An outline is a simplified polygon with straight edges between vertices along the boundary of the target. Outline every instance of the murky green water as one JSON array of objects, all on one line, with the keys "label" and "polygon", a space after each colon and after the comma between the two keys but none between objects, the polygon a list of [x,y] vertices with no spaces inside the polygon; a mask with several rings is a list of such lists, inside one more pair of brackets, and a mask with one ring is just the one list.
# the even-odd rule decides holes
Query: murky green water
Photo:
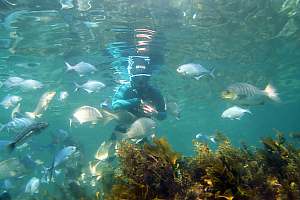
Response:
[{"label": "murky green water", "polygon": [[[232,140],[236,146],[243,140],[252,145],[259,145],[259,138],[269,135],[273,137],[275,129],[288,133],[294,131],[299,131],[300,103],[300,43],[299,38],[300,16],[300,4],[297,0],[258,1],[239,0],[233,1],[210,0],[130,1],[102,1],[73,0],[74,8],[62,9],[59,1],[19,0],[10,1],[0,0],[0,81],[3,82],[13,75],[26,79],[34,79],[44,83],[44,88],[25,92],[17,88],[11,89],[0,87],[0,99],[9,94],[22,96],[21,112],[32,111],[43,93],[47,91],[68,91],[69,95],[65,102],[58,101],[58,94],[50,104],[48,110],[43,113],[42,121],[46,121],[51,125],[43,133],[31,139],[46,145],[52,142],[50,135],[60,129],[66,130],[84,151],[83,158],[86,165],[93,157],[99,145],[110,137],[115,124],[89,126],[88,125],[69,127],[69,119],[76,108],[85,105],[99,107],[104,100],[112,97],[120,79],[125,78],[116,73],[116,68],[126,66],[126,58],[139,52],[143,55],[150,56],[158,70],[154,75],[153,84],[159,88],[167,99],[181,106],[181,119],[177,120],[170,114],[166,120],[159,122],[158,136],[167,137],[176,151],[189,155],[193,153],[191,142],[198,132],[212,136],[217,130],[222,132]],[[247,82],[262,89],[270,82],[279,92],[281,103],[270,103],[250,108],[252,115],[246,115],[240,120],[221,119],[222,112],[231,105],[220,98],[221,91],[227,86],[236,82]],[[205,78],[197,80],[180,76],[176,71],[179,65],[192,62],[200,64],[209,69],[215,68],[215,79]],[[44,166],[50,166],[54,154],[48,150],[35,150],[33,145],[19,150],[8,156],[3,153],[1,161],[11,156],[21,156],[28,154],[44,162]],[[76,64],[82,60],[93,65],[99,70],[94,74],[82,77],[74,72],[67,72],[65,62]],[[74,92],[75,87],[74,82],[82,84],[91,79],[103,82],[107,87],[97,93],[89,94],[83,91]],[[5,124],[10,121],[11,110],[0,107],[0,123]],[[31,176],[26,176],[22,181],[18,180],[18,184],[24,186]],[[7,139],[15,136],[6,133],[1,133],[1,139]],[[39,168],[33,174],[40,176],[41,169]],[[11,190],[16,193],[17,189]]]}]

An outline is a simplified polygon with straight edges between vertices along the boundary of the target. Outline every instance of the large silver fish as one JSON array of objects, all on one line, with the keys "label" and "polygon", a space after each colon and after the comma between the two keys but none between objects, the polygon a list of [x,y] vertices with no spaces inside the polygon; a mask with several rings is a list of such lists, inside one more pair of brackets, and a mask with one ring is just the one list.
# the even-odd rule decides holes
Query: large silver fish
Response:
[{"label": "large silver fish", "polygon": [[74,111],[72,118],[71,120],[70,118],[70,127],[73,122],[77,122],[80,124],[86,123],[89,122],[93,124],[97,124],[96,123],[101,121],[105,124],[114,119],[118,119],[118,117],[112,113],[109,112],[102,109],[101,110],[101,111],[94,107],[88,106],[82,106]]},{"label": "large silver fish", "polygon": [[82,61],[82,62],[79,63],[73,66],[66,62],[65,64],[67,65],[67,71],[75,70],[73,71],[75,71],[81,76],[87,75],[87,74],[96,72],[97,70],[94,66],[88,63]]},{"label": "large silver fish", "polygon": [[147,118],[143,117],[145,118],[140,118],[135,121],[129,128],[125,135],[125,139],[138,139],[143,138],[154,135],[156,130],[156,122],[153,120],[149,118]]},{"label": "large silver fish", "polygon": [[268,100],[276,101],[276,102],[280,101],[278,94],[275,89],[272,85],[268,84],[264,90],[259,89],[256,87],[250,84],[246,83],[236,83],[231,85],[227,88],[227,89],[223,91],[221,95],[224,100],[227,100],[240,105],[250,106],[251,105],[261,105],[265,103]]},{"label": "large silver fish", "polygon": [[49,104],[55,95],[57,93],[54,91],[50,91],[52,92],[47,92],[43,94],[39,101],[39,102],[36,107],[34,111],[32,112],[26,112],[25,114],[29,117],[33,119],[37,118],[36,117],[40,118],[41,117],[43,112],[47,109]]},{"label": "large silver fish", "polygon": [[19,83],[20,88],[24,90],[34,90],[39,89],[43,87],[43,84],[40,82],[35,80],[29,79],[27,80],[25,80]]},{"label": "large silver fish", "polygon": [[79,91],[77,90],[82,89],[89,93],[97,92],[99,91],[106,86],[104,83],[98,81],[92,80],[88,80],[87,82],[82,85],[80,85],[76,83],[75,82],[76,87],[75,91]]},{"label": "large silver fish", "polygon": [[200,64],[188,63],[189,64],[185,64],[178,67],[177,70],[178,73],[184,75],[184,76],[188,76],[193,77],[198,80],[204,76],[211,76],[213,78],[215,77],[213,73],[214,73],[214,69],[213,69],[210,71],[205,68],[201,65]]}]

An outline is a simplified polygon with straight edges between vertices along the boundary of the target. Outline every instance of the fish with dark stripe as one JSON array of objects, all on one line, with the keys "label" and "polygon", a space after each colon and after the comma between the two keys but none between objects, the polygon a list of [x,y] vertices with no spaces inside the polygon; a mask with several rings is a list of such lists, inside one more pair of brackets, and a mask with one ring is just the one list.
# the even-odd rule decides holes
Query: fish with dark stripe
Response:
[{"label": "fish with dark stripe", "polygon": [[14,141],[9,144],[8,143],[8,148],[9,152],[12,152],[15,148],[16,146],[35,134],[42,132],[40,131],[48,127],[49,124],[45,122],[35,122],[20,133],[17,136],[14,140]]}]

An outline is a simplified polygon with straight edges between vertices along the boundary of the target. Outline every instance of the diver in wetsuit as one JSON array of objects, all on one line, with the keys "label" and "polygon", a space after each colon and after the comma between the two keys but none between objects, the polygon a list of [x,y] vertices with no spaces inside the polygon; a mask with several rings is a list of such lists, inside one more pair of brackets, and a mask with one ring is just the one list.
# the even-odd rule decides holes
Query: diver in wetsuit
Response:
[{"label": "diver in wetsuit", "polygon": [[[167,115],[166,112],[166,107],[164,99],[160,91],[156,88],[150,85],[151,72],[149,69],[149,63],[143,58],[135,57],[134,61],[130,62],[128,67],[130,76],[130,82],[126,84],[121,85],[116,92],[112,100],[112,108],[114,111],[125,110],[133,114],[138,118],[144,117],[155,118],[159,120],[165,119]],[[125,133],[128,128],[129,124],[120,124],[116,126],[115,131]],[[111,139],[116,139],[114,133]]]}]

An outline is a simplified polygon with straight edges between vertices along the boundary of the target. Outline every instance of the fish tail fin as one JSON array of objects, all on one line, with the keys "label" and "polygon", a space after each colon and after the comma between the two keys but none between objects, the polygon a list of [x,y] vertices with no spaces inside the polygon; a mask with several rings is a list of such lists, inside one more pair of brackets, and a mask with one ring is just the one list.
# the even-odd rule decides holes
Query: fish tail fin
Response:
[{"label": "fish tail fin", "polygon": [[245,109],[245,112],[251,114],[253,113],[248,109]]},{"label": "fish tail fin", "polygon": [[8,143],[7,148],[8,152],[11,153],[13,152],[16,146],[16,144],[17,143],[13,142],[9,144]]},{"label": "fish tail fin", "polygon": [[72,66],[67,62],[65,62],[65,63],[67,67],[67,71],[73,70],[75,68]]},{"label": "fish tail fin", "polygon": [[35,119],[37,116],[38,115],[34,112],[25,112],[26,116],[27,116],[32,119]]},{"label": "fish tail fin", "polygon": [[116,120],[120,119],[119,118],[118,115],[115,114],[107,110],[103,109],[101,109],[101,110],[104,115],[104,125],[108,124],[109,122],[115,119]]},{"label": "fish tail fin", "polygon": [[75,82],[74,81],[75,87],[74,93],[75,91],[76,93],[79,89],[80,87],[81,89],[81,86]]},{"label": "fish tail fin", "polygon": [[212,68],[209,74],[212,78],[215,78],[214,71],[215,73],[215,68]]},{"label": "fish tail fin", "polygon": [[271,84],[268,84],[264,90],[264,91],[268,98],[269,98],[274,101],[279,102],[280,102],[280,99],[276,90]]}]

